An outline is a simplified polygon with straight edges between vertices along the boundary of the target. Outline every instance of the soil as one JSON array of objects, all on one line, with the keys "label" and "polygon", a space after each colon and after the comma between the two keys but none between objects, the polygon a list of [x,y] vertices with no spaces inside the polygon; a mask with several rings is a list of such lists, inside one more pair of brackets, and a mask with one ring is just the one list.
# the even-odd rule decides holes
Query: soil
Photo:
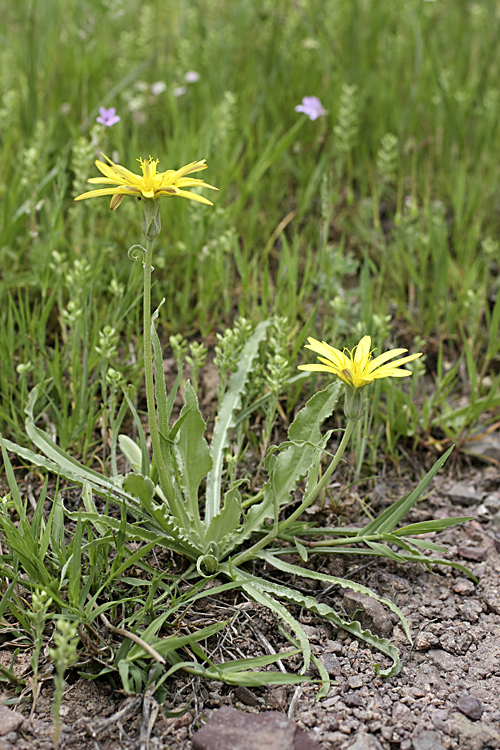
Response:
[{"label": "soil", "polygon": [[[448,559],[467,565],[480,582],[476,585],[460,571],[441,565],[429,570],[421,564],[405,565],[377,558],[310,558],[309,564],[325,572],[351,578],[392,599],[401,608],[410,625],[414,641],[411,646],[391,613],[365,610],[342,591],[318,583],[314,595],[348,614],[358,610],[379,633],[386,635],[401,649],[403,667],[399,675],[386,679],[375,675],[374,662],[387,666],[385,658],[351,636],[316,617],[295,611],[307,631],[313,650],[331,674],[332,685],[327,697],[317,702],[318,684],[250,689],[209,682],[180,673],[168,683],[169,697],[160,707],[151,694],[127,696],[113,690],[105,680],[89,681],[69,673],[61,711],[61,748],[115,750],[155,750],[160,748],[191,750],[193,733],[222,705],[232,705],[245,712],[279,711],[289,715],[325,750],[480,750],[500,746],[500,469],[489,466],[468,471],[466,482],[471,491],[463,493],[456,479],[442,476],[434,480],[432,493],[411,514],[410,521],[449,516],[475,516],[475,520],[440,534],[437,540],[449,549]],[[233,654],[250,655],[288,648],[269,613],[254,603],[233,597],[217,604],[218,610],[241,611],[226,635],[225,645]],[[0,750],[45,750],[52,747],[52,679],[44,680],[34,716],[15,731],[7,731],[0,712]],[[410,478],[390,477],[380,481],[367,499],[376,512],[416,484]],[[14,691],[3,688],[2,701],[28,718],[31,702],[18,703]],[[9,665],[16,645],[6,639],[0,650],[1,663]],[[16,671],[29,677],[29,653],[18,655]],[[360,506],[353,491],[349,500],[351,513]],[[185,709],[182,716],[167,716]]]}]

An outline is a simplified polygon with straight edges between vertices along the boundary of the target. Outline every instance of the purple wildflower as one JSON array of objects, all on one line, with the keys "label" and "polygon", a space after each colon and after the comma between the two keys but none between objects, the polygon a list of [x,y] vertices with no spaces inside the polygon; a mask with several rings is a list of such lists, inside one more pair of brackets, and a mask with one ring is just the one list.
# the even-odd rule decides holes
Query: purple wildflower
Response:
[{"label": "purple wildflower", "polygon": [[186,82],[191,84],[194,83],[198,82],[200,80],[200,76],[198,72],[193,70],[191,70],[186,73],[184,78]]},{"label": "purple wildflower", "polygon": [[99,115],[96,119],[98,123],[104,125],[102,126],[110,127],[119,122],[121,118],[116,115],[116,109],[113,107],[107,109],[104,107],[99,107]]},{"label": "purple wildflower", "polygon": [[319,117],[326,114],[326,111],[323,107],[319,98],[315,96],[307,96],[302,98],[302,104],[295,106],[295,111],[304,113],[313,121]]}]

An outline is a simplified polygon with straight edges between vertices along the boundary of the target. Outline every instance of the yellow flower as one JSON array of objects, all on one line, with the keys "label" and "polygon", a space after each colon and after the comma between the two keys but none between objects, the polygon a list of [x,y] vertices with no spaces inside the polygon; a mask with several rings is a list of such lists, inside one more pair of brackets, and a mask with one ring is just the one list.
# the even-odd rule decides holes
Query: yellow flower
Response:
[{"label": "yellow flower", "polygon": [[109,185],[110,187],[90,191],[75,198],[76,201],[106,195],[112,195],[110,206],[111,210],[117,209],[124,197],[128,195],[135,197],[156,198],[167,196],[179,196],[209,205],[213,205],[209,200],[202,196],[182,188],[199,187],[218,190],[200,179],[188,177],[186,175],[206,169],[205,160],[193,162],[177,170],[168,170],[164,172],[157,172],[158,160],[154,160],[151,156],[146,160],[138,159],[141,165],[142,176],[134,174],[127,169],[112,162],[109,158],[102,154],[108,164],[98,160],[94,163],[105,177],[89,178],[88,183]]},{"label": "yellow flower", "polygon": [[352,351],[345,349],[341,351],[330,346],[324,342],[320,342],[312,338],[308,338],[309,343],[306,347],[321,355],[319,359],[323,364],[300,365],[298,369],[309,371],[322,371],[335,374],[347,385],[355,389],[361,389],[375,380],[387,377],[405,377],[411,375],[410,371],[401,368],[401,366],[420,357],[421,353],[413,354],[390,363],[388,361],[408,351],[407,349],[394,349],[384,353],[373,359],[371,349],[371,336],[364,336],[358,344]]}]

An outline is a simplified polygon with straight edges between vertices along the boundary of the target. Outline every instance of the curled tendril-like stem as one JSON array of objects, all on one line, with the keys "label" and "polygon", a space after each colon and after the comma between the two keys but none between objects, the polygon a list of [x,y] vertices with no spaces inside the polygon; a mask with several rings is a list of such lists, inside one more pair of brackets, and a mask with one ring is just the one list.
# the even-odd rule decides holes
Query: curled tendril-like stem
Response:
[{"label": "curled tendril-like stem", "polygon": [[132,260],[136,261],[140,259],[142,254],[142,259],[144,259],[146,255],[146,250],[141,244],[135,244],[129,248],[128,253],[128,257]]}]

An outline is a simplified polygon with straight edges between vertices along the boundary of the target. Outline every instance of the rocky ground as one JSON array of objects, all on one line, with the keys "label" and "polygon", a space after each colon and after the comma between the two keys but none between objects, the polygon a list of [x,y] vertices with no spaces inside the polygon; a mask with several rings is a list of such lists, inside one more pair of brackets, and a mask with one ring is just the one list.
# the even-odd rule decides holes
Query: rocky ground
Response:
[{"label": "rocky ground", "polygon": [[[106,682],[90,682],[70,674],[61,713],[63,723],[60,747],[73,749],[192,750],[194,734],[223,706],[232,706],[249,715],[243,732],[224,746],[219,729],[195,739],[195,747],[207,750],[253,750],[260,746],[281,750],[318,747],[328,750],[476,750],[500,747],[500,469],[488,467],[470,472],[464,484],[445,477],[436,480],[432,494],[413,512],[412,521],[438,516],[471,515],[477,519],[440,535],[438,541],[449,548],[449,559],[465,563],[479,580],[477,586],[462,573],[443,565],[430,571],[419,565],[401,565],[392,561],[312,558],[311,564],[335,575],[345,575],[392,599],[406,615],[414,638],[412,647],[389,611],[339,590],[316,588],[315,597],[359,618],[376,633],[391,638],[401,649],[403,666],[400,675],[386,680],[375,675],[373,666],[380,656],[355,639],[315,617],[297,611],[311,640],[313,652],[322,660],[333,680],[327,698],[317,702],[317,684],[259,689],[233,688],[180,675],[169,683],[170,698],[160,707],[152,696],[127,696],[114,692]],[[53,747],[51,712],[51,679],[44,682],[35,714],[28,722],[30,703],[16,703],[15,693],[5,687],[3,697],[11,709],[0,710],[0,750],[44,750]],[[241,616],[234,621],[230,647],[250,655],[270,649],[279,650],[286,647],[270,615],[253,603],[240,601]],[[271,711],[292,719],[312,741],[308,744],[283,721],[275,726],[271,745],[259,740],[258,715]],[[380,482],[372,497],[395,499],[391,495],[402,492],[403,480]],[[2,663],[9,665],[15,645],[5,639],[0,652]],[[20,654],[17,661],[19,673],[29,674],[29,654]],[[187,709],[182,716],[170,717],[165,713]],[[234,612],[234,601],[219,605]]]}]

